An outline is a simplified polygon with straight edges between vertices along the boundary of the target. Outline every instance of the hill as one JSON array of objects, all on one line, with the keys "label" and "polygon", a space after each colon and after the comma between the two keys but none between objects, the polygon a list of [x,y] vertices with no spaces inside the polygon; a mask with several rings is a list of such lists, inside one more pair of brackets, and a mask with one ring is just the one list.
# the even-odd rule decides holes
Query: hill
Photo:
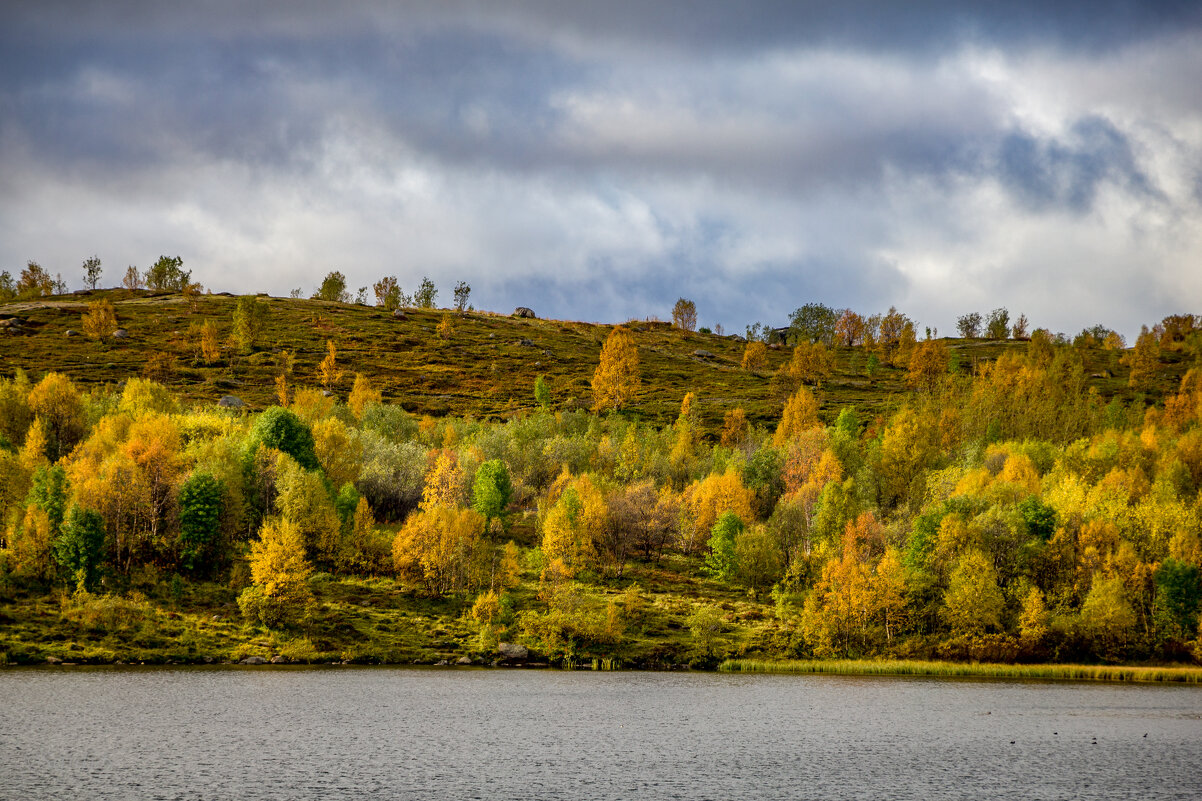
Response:
[{"label": "hill", "polygon": [[[614,325],[514,317],[490,312],[406,309],[400,318],[375,307],[306,299],[263,298],[269,311],[255,351],[245,355],[230,341],[237,298],[226,294],[193,295],[122,290],[103,290],[0,305],[0,357],[6,374],[19,367],[34,376],[56,369],[84,387],[119,383],[133,376],[152,377],[186,400],[209,404],[231,393],[256,410],[275,403],[275,381],[289,355],[293,360],[290,384],[319,386],[318,367],[333,342],[344,377],[334,392],[344,397],[356,372],[368,375],[387,401],[418,415],[504,419],[534,407],[533,386],[538,375],[546,376],[555,409],[587,409],[591,403],[590,386],[601,346]],[[630,415],[660,424],[674,420],[685,392],[695,392],[701,420],[710,433],[721,428],[724,412],[741,405],[752,424],[775,425],[786,393],[771,378],[790,357],[789,347],[770,349],[763,369],[747,371],[740,366],[745,345],[740,337],[681,330],[664,321],[627,321],[639,350],[643,384]],[[845,404],[870,417],[890,411],[908,391],[903,368],[882,364],[869,375],[863,348],[837,348],[835,373],[818,390],[823,416],[829,423]],[[1135,399],[1117,351],[1092,348],[1083,351],[1090,386],[1104,398]],[[964,372],[1003,353],[1025,351],[1025,342],[944,339]],[[89,302],[102,298],[112,301],[126,338],[95,341],[79,334]],[[1153,401],[1176,389],[1186,366],[1180,353],[1164,352],[1159,375],[1147,399]],[[199,326],[209,320],[216,325],[222,345],[220,360],[206,365],[199,354]],[[437,331],[445,317],[453,330],[444,338]]]}]

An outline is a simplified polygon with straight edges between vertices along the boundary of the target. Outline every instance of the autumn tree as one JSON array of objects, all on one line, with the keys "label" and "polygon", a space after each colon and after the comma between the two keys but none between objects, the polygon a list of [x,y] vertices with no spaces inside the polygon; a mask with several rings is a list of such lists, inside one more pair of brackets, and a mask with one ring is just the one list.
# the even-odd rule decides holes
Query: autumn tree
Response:
[{"label": "autumn tree", "polygon": [[622,409],[633,401],[640,387],[639,356],[633,337],[627,329],[617,325],[610,333],[601,351],[599,364],[593,376],[592,387],[595,411]]},{"label": "autumn tree", "polygon": [[802,341],[794,348],[791,360],[786,369],[788,377],[796,384],[819,385],[833,374],[835,370],[835,361],[834,354],[821,344]]},{"label": "autumn tree", "polygon": [[559,573],[570,576],[580,569],[593,566],[597,559],[597,546],[606,525],[607,508],[603,495],[590,476],[586,475],[571,479],[543,518],[542,550]]},{"label": "autumn tree", "polygon": [[347,403],[356,419],[362,420],[365,409],[371,404],[379,404],[382,400],[382,392],[372,386],[368,378],[357,372]]},{"label": "autumn tree", "polygon": [[382,307],[387,311],[393,311],[407,303],[409,299],[405,296],[400,287],[395,276],[388,276],[373,284],[373,289],[376,299],[376,305]]},{"label": "autumn tree", "polygon": [[928,392],[933,392],[937,387],[941,379],[947,374],[950,354],[946,344],[939,340],[928,339],[917,345],[910,359],[907,381],[910,386]]},{"label": "autumn tree", "polygon": [[610,556],[612,561],[620,562],[620,556],[630,551],[636,552],[644,559],[658,561],[665,548],[675,540],[679,526],[679,498],[668,488],[657,490],[653,480],[645,479],[617,488],[606,497],[608,515],[602,550]]},{"label": "autumn tree", "polygon": [[101,261],[98,256],[93,255],[84,261],[82,265],[82,269],[84,273],[84,284],[87,289],[93,290],[97,289],[102,272]]},{"label": "autumn tree", "polygon": [[1029,323],[1028,319],[1024,313],[1020,313],[1019,317],[1015,320],[1011,327],[1011,337],[1016,340],[1026,339],[1028,335],[1028,329]]},{"label": "autumn tree", "polygon": [[233,334],[242,350],[248,353],[254,350],[265,326],[269,310],[268,303],[255,296],[243,296],[238,299],[233,315]]},{"label": "autumn tree", "polygon": [[443,314],[441,321],[436,327],[436,331],[443,340],[450,339],[454,331],[454,327],[449,314]]},{"label": "autumn tree", "polygon": [[858,344],[863,340],[865,332],[865,320],[861,315],[849,309],[843,309],[835,323],[835,333],[836,341],[847,347],[852,347]]},{"label": "autumn tree", "polygon": [[16,285],[16,295],[23,298],[50,296],[54,294],[55,282],[48,272],[36,261],[29,261],[21,273]]},{"label": "autumn tree", "polygon": [[735,408],[726,412],[724,416],[724,422],[721,440],[721,445],[732,447],[742,444],[751,430],[745,414],[742,408]]},{"label": "autumn tree", "polygon": [[787,442],[801,434],[805,430],[821,425],[818,416],[819,405],[817,400],[808,389],[802,387],[786,401],[781,418],[773,438],[773,445],[778,448],[783,447]]},{"label": "autumn tree", "polygon": [[696,551],[703,543],[703,538],[708,537],[715,522],[725,511],[732,511],[742,520],[752,519],[752,505],[755,494],[743,484],[741,475],[733,467],[720,474],[711,474],[689,486],[682,497],[681,549],[688,553]]},{"label": "autumn tree", "polygon": [[304,540],[300,529],[289,520],[269,520],[263,523],[258,539],[251,543],[250,567],[253,586],[245,589],[239,598],[239,604],[245,616],[257,620],[270,627],[299,620],[314,598],[307,579],[313,570],[306,558]]},{"label": "autumn tree", "polygon": [[695,331],[697,322],[697,314],[696,307],[693,301],[686,299],[682,297],[677,300],[673,308],[672,313],[673,325],[685,331]]},{"label": "autumn tree", "polygon": [[417,512],[410,516],[394,538],[392,552],[394,569],[401,578],[422,584],[429,591],[436,594],[463,593],[482,585],[486,579],[486,566],[482,558],[485,554],[481,539],[483,520],[477,512],[468,508],[458,508],[441,504]]},{"label": "autumn tree", "polygon": [[88,304],[88,312],[83,315],[82,324],[85,335],[93,339],[99,340],[112,335],[118,326],[114,307],[106,297]]},{"label": "autumn tree", "polygon": [[961,556],[950,576],[947,590],[944,594],[944,617],[953,631],[963,634],[980,633],[988,629],[1000,627],[1005,600],[998,584],[996,571],[984,553],[977,550],[969,550]]},{"label": "autumn tree", "polygon": [[327,340],[327,353],[319,366],[319,374],[322,385],[327,391],[332,391],[341,381],[343,374],[337,363],[337,349],[331,340]]},{"label": "autumn tree", "polygon": [[83,399],[69,378],[61,373],[50,372],[31,390],[28,399],[29,407],[34,416],[42,420],[46,441],[46,456],[52,463],[68,453],[83,436],[86,429],[86,414]]},{"label": "autumn tree", "polygon": [[220,347],[217,327],[215,321],[207,320],[201,324],[199,332],[199,344],[201,357],[206,365],[211,365],[220,359]]},{"label": "autumn tree", "polygon": [[1158,371],[1159,363],[1160,347],[1156,336],[1144,325],[1133,349],[1123,357],[1122,362],[1130,368],[1130,373],[1128,385],[1134,388],[1147,389]]},{"label": "autumn tree", "polygon": [[122,285],[125,289],[132,290],[140,290],[145,286],[142,274],[134,265],[129,265],[122,279]]},{"label": "autumn tree", "polygon": [[549,408],[551,401],[551,393],[544,375],[540,375],[535,378],[534,391],[534,396],[537,403],[544,409]]},{"label": "autumn tree", "polygon": [[761,369],[766,365],[767,359],[767,346],[764,342],[756,340],[757,341],[750,341],[746,344],[741,363],[742,370],[756,370]]},{"label": "autumn tree", "polygon": [[321,284],[313,295],[313,299],[335,302],[348,303],[352,300],[347,288],[347,281],[345,275],[339,271],[330,271],[323,279]]}]

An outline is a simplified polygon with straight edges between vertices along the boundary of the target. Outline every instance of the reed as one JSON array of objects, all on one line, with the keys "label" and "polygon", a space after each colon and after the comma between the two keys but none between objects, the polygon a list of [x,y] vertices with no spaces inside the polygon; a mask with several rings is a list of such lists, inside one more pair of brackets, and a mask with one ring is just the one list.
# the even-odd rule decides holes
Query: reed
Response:
[{"label": "reed", "polygon": [[1030,679],[1051,679],[1081,681],[1152,682],[1202,684],[1202,668],[1174,667],[1107,666],[1103,665],[961,663],[912,660],[802,660],[780,661],[742,659],[729,659],[718,666],[721,672],[912,676]]}]

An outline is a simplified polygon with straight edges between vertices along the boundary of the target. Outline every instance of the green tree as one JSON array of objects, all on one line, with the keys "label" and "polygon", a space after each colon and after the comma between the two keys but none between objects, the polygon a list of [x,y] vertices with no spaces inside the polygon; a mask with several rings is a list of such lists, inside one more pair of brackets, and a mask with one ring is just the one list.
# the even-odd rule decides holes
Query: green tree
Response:
[{"label": "green tree", "polygon": [[373,284],[373,289],[376,299],[377,306],[381,306],[387,311],[393,311],[402,306],[408,304],[409,299],[402,291],[395,276],[388,276]]},{"label": "green tree", "polygon": [[790,320],[789,333],[790,337],[799,342],[815,342],[829,345],[834,342],[836,324],[839,315],[835,310],[821,303],[808,303],[793,312]]},{"label": "green tree", "polygon": [[1158,627],[1166,636],[1185,641],[1191,639],[1196,634],[1199,618],[1199,609],[1202,604],[1202,577],[1197,566],[1170,557],[1161,563],[1154,574],[1156,590],[1156,615]]},{"label": "green tree", "polygon": [[1081,612],[1081,622],[1083,630],[1093,640],[1095,649],[1100,656],[1114,657],[1124,644],[1136,622],[1135,613],[1129,601],[1121,577],[1104,578],[1100,575],[1095,575],[1091,588],[1082,605]]},{"label": "green tree", "polygon": [[17,296],[16,285],[10,272],[6,270],[0,273],[0,302],[11,300]]},{"label": "green tree", "polygon": [[248,452],[252,456],[259,445],[274,448],[290,455],[305,469],[319,469],[312,430],[290,410],[279,407],[270,407],[259,416],[251,430],[248,440]]},{"label": "green tree", "polygon": [[729,581],[738,571],[736,544],[739,537],[744,532],[744,523],[734,511],[726,510],[717,520],[711,528],[711,534],[707,543],[709,551],[705,559],[705,570],[707,574],[722,581]]},{"label": "green tree", "polygon": [[22,271],[15,288],[16,295],[23,298],[49,296],[54,294],[55,282],[48,272],[35,261],[29,261]]},{"label": "green tree", "polygon": [[32,483],[26,502],[39,508],[46,514],[49,521],[49,531],[52,538],[58,536],[62,526],[66,509],[68,484],[65,469],[61,465],[48,466],[42,465],[34,472]]},{"label": "green tree", "polygon": [[97,256],[93,256],[85,260],[82,265],[84,273],[84,283],[86,288],[92,290],[97,289],[102,272],[101,261]]},{"label": "green tree", "polygon": [[141,290],[144,286],[144,282],[142,274],[135,266],[129,264],[122,280],[122,286],[127,289],[132,290]]},{"label": "green tree", "polygon": [[86,589],[90,589],[94,584],[103,551],[105,535],[104,518],[98,511],[73,505],[69,511],[60,533],[54,543],[54,557],[63,570]]},{"label": "green tree", "polygon": [[551,393],[543,374],[536,377],[534,388],[534,394],[536,402],[544,409],[549,408],[551,400]]},{"label": "green tree", "polygon": [[180,528],[178,541],[181,563],[187,571],[200,571],[212,563],[224,501],[224,488],[220,481],[208,473],[198,472],[192,474],[181,486],[178,497]]},{"label": "green tree", "polygon": [[145,277],[146,286],[151,290],[164,291],[183,292],[188,286],[190,282],[191,272],[182,270],[182,259],[178,256],[172,258],[163,255],[148,270]]},{"label": "green tree", "polygon": [[1010,333],[1009,322],[1009,312],[1005,307],[995,309],[991,312],[986,323],[986,334],[989,339],[1007,339]]},{"label": "green tree", "polygon": [[233,328],[234,336],[243,351],[248,353],[254,350],[265,325],[269,309],[268,303],[255,296],[243,296],[238,299],[233,315]]},{"label": "green tree", "polygon": [[471,287],[464,281],[459,281],[456,285],[453,291],[455,309],[461,314],[465,311],[471,291]]},{"label": "green tree", "polygon": [[437,290],[431,280],[424,276],[419,286],[413,297],[415,307],[426,309],[434,308],[437,294]]},{"label": "green tree", "polygon": [[320,286],[313,296],[314,299],[336,302],[349,303],[351,299],[347,289],[346,277],[339,271],[331,271],[324,278]]},{"label": "green tree", "polygon": [[504,462],[498,459],[494,459],[485,462],[477,468],[473,489],[472,508],[484,518],[486,531],[490,520],[497,519],[504,522],[504,514],[513,497],[513,488],[508,469]]}]

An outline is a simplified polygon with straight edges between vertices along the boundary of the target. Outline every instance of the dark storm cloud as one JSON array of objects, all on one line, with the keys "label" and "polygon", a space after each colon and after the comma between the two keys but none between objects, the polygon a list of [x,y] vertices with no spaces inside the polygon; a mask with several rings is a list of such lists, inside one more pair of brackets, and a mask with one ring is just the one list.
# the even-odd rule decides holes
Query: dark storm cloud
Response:
[{"label": "dark storm cloud", "polygon": [[[705,319],[735,330],[751,320],[781,321],[793,307],[815,300],[872,312],[896,303],[918,316],[948,317],[968,306],[1027,302],[1029,311],[1053,313],[1086,264],[1097,293],[1090,315],[1149,316],[1167,299],[1202,298],[1202,287],[1183,266],[1202,249],[1196,175],[1202,174],[1199,6],[1195,3],[839,3],[679,1],[586,3],[464,0],[330,5],[324,2],[50,3],[6,4],[0,15],[0,266],[12,270],[27,258],[69,262],[98,251],[121,262],[180,252],[215,289],[311,290],[326,269],[342,268],[356,287],[393,272],[410,288],[426,273],[446,288],[462,277],[472,282],[481,306],[535,305],[563,318],[612,319],[666,313],[678,295],[694,296]],[[1142,296],[1125,292],[1134,261],[1150,273]]]}]

